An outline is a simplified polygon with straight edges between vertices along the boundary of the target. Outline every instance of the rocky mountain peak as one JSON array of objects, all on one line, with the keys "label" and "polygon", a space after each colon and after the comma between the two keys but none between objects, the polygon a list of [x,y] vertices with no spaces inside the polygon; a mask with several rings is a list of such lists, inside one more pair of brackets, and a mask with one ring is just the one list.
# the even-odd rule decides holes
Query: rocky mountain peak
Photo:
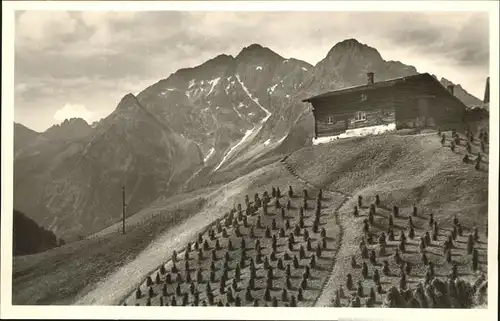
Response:
[{"label": "rocky mountain peak", "polygon": [[116,109],[119,110],[123,110],[128,109],[137,105],[138,103],[136,96],[131,93],[128,93],[122,98],[118,104]]},{"label": "rocky mountain peak", "polygon": [[376,49],[365,44],[361,43],[357,40],[353,38],[350,38],[337,43],[333,46],[328,53],[326,57],[338,58],[340,56],[348,56],[355,59],[362,59],[362,58],[378,60],[382,60],[380,53]]},{"label": "rocky mountain peak", "polygon": [[244,47],[236,57],[236,59],[240,60],[243,59],[250,57],[255,57],[261,59],[271,58],[283,60],[286,59],[281,56],[267,47],[263,47],[262,45],[255,43],[248,46]]},{"label": "rocky mountain peak", "polygon": [[43,133],[44,137],[54,140],[61,140],[76,139],[87,136],[91,132],[91,128],[89,124],[83,118],[73,117],[75,118],[66,119],[61,123],[52,126]]}]

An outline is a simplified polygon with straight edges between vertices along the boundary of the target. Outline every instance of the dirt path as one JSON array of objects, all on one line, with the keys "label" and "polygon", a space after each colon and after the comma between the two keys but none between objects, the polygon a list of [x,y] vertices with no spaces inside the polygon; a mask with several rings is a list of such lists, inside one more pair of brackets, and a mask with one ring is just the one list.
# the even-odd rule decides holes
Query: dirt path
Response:
[{"label": "dirt path", "polygon": [[207,226],[223,216],[232,208],[235,197],[244,191],[246,186],[256,177],[267,171],[268,166],[266,166],[238,179],[233,181],[206,196],[209,200],[205,209],[191,218],[160,236],[144,251],[135,259],[115,272],[104,281],[98,284],[96,288],[75,302],[78,305],[118,305],[130,293],[136,289],[144,280],[147,275],[158,268],[167,258],[171,257],[173,250],[180,250],[192,239]]},{"label": "dirt path", "polygon": [[[330,306],[335,294],[333,290],[337,287],[338,279],[336,276],[338,273],[337,257],[342,253],[345,257],[345,253],[352,250],[346,245],[350,243],[345,238],[345,223],[339,213],[340,210],[351,197],[350,195],[340,191],[332,191],[315,185],[305,180],[298,175],[290,164],[286,162],[288,155],[281,160],[281,161],[285,168],[298,180],[305,184],[317,189],[322,188],[326,195],[329,194],[339,194],[343,196],[343,200],[334,211],[335,213],[335,219],[340,231],[339,235],[340,239],[338,243],[339,247],[333,263],[332,270],[330,275],[322,286],[320,294],[317,298],[313,306],[325,307]],[[349,234],[351,234],[349,230]]]}]

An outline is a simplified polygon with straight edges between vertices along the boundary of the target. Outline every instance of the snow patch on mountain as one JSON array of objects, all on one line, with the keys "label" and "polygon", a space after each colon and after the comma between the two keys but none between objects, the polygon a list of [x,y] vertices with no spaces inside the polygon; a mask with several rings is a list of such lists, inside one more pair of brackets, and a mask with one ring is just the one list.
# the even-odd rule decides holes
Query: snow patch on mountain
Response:
[{"label": "snow patch on mountain", "polygon": [[238,74],[236,77],[238,81],[242,87],[247,96],[259,106],[266,114],[266,115],[261,121],[262,125],[263,124],[270,118],[271,114],[272,116],[271,112],[261,105],[257,98],[253,97],[246,86],[244,84],[241,80]]},{"label": "snow patch on mountain", "polygon": [[195,80],[193,79],[189,81],[189,87],[187,88],[191,89],[195,84]]},{"label": "snow patch on mountain", "polygon": [[267,139],[264,143],[265,146],[269,145],[271,141],[271,139]]},{"label": "snow patch on mountain", "polygon": [[246,132],[242,139],[236,144],[226,153],[221,161],[214,170],[215,171],[217,171],[222,165],[226,160],[228,156],[232,154],[233,151],[246,141],[249,136],[254,132],[255,127],[251,129],[246,131]]},{"label": "snow patch on mountain", "polygon": [[[250,136],[255,133],[256,135],[260,132],[264,125],[267,120],[271,117],[272,113],[267,109],[260,104],[259,100],[250,93],[248,89],[241,80],[239,75],[236,75],[237,80],[241,86],[246,95],[266,113],[266,116],[260,121],[260,125],[257,129],[258,124],[251,129],[246,131],[246,132],[242,139],[235,144],[223,157],[221,161],[213,171],[217,171],[226,161],[231,154],[240,146],[246,141],[249,140]],[[239,106],[243,105],[241,101]],[[240,115],[239,112],[236,113]],[[235,107],[235,111],[237,111]]]},{"label": "snow patch on mountain", "polygon": [[211,88],[207,95],[207,96],[210,95],[213,91],[215,87],[218,83],[220,81],[220,77],[217,78],[210,81],[208,82],[211,84]]},{"label": "snow patch on mountain", "polygon": [[205,156],[204,161],[205,162],[207,162],[208,159],[210,159],[210,157],[214,154],[215,150],[215,149],[213,146],[209,151],[209,153]]},{"label": "snow patch on mountain", "polygon": [[300,68],[304,71],[307,71],[308,69],[304,67]]},{"label": "snow patch on mountain", "polygon": [[276,84],[268,88],[268,92],[272,94],[278,85],[279,84]]},{"label": "snow patch on mountain", "polygon": [[257,66],[256,69],[257,70],[262,70],[262,67],[261,66]]},{"label": "snow patch on mountain", "polygon": [[239,117],[239,118],[244,119],[242,115],[233,104],[233,109],[237,114]]}]

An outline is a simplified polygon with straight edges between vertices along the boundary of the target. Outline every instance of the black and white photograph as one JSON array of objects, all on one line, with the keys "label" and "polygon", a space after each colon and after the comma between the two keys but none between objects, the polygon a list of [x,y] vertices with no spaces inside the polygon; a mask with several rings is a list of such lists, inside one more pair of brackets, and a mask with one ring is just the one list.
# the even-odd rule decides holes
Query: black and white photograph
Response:
[{"label": "black and white photograph", "polygon": [[498,1],[354,1],[350,3],[339,1],[156,1],[150,2],[102,1],[3,1],[2,92],[2,317],[36,315],[36,308],[50,307],[68,318],[85,317],[73,311],[107,307],[118,313],[107,317],[158,315],[165,318],[195,315],[202,317],[225,315],[236,319],[370,317],[412,319],[412,310],[395,312],[402,308],[459,316],[493,320],[497,314],[498,140]]}]

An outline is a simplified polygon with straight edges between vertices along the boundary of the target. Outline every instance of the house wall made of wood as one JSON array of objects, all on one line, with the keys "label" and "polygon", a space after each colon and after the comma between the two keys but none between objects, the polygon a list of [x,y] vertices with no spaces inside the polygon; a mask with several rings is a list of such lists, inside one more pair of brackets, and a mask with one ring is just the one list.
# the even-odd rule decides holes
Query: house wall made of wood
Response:
[{"label": "house wall made of wood", "polygon": [[[465,106],[455,98],[436,80],[430,76],[411,78],[386,87],[369,88],[318,99],[312,102],[315,121],[316,137],[332,136],[341,134],[347,130],[351,129],[396,123],[396,129],[409,128],[440,128],[444,130],[456,129],[462,131],[465,113]],[[356,115],[359,111],[365,114],[367,119],[356,120]]]},{"label": "house wall made of wood", "polygon": [[422,79],[416,79],[420,81],[408,81],[400,85],[395,96],[396,122],[397,129],[408,128],[419,128],[423,127],[430,128],[440,128],[443,130],[448,130],[455,129],[460,131],[464,129],[465,106],[456,98],[452,97],[452,94],[437,81]]},{"label": "house wall made of wood", "polygon": [[[395,122],[395,111],[394,102],[390,92],[383,89],[377,90],[367,90],[363,92],[355,92],[326,98],[313,102],[316,133],[317,137],[321,137],[338,135],[350,129],[354,129],[359,128],[390,124]],[[363,119],[359,119],[359,113],[363,113]]]}]

